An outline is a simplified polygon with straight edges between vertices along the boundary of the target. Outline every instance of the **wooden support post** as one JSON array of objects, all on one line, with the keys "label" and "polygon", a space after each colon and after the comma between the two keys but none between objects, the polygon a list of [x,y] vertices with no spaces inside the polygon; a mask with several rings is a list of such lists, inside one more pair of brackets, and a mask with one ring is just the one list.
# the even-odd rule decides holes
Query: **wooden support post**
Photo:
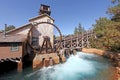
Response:
[{"label": "wooden support post", "polygon": [[23,64],[21,58],[20,61],[18,61],[17,71],[20,72],[22,72],[22,68]]},{"label": "wooden support post", "polygon": [[77,34],[77,48],[79,43],[78,40],[78,32]]},{"label": "wooden support post", "polygon": [[81,46],[83,49],[83,31],[82,33],[81,40],[82,38],[81,42]]},{"label": "wooden support post", "polygon": [[72,35],[71,37],[71,49],[72,47]]},{"label": "wooden support post", "polygon": [[88,38],[90,37],[88,37],[89,35],[88,31],[87,34],[87,48],[89,48],[89,42]]},{"label": "wooden support post", "polygon": [[64,38],[64,47],[65,49],[66,42]]},{"label": "wooden support post", "polygon": [[45,51],[47,54],[48,46],[47,48],[48,44],[47,40],[45,40],[46,44],[46,48]]}]

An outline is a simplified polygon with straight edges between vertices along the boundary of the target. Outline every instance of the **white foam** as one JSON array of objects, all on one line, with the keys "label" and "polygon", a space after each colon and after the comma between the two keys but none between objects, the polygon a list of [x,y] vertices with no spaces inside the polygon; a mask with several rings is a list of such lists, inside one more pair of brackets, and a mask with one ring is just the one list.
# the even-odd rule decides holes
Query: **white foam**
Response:
[{"label": "white foam", "polygon": [[91,58],[96,55],[92,54],[87,54],[80,52],[78,52],[77,55],[73,56],[75,55],[71,55],[65,63],[56,65],[55,66],[45,67],[44,68],[30,74],[27,75],[29,75],[28,77],[36,76],[39,77],[38,80],[85,80],[83,79],[82,78],[87,75],[89,76],[90,75],[94,75],[96,71],[96,67],[94,63],[91,61],[84,58],[85,57],[87,56],[88,57],[91,59]]}]

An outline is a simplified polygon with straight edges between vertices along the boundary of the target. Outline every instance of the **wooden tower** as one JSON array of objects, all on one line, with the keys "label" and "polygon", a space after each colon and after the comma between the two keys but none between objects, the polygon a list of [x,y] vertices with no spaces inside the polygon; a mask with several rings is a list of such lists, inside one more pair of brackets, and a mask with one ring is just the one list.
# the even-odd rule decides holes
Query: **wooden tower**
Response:
[{"label": "wooden tower", "polygon": [[44,14],[48,14],[50,17],[51,11],[50,10],[50,6],[44,5],[42,3],[39,11],[39,15]]}]

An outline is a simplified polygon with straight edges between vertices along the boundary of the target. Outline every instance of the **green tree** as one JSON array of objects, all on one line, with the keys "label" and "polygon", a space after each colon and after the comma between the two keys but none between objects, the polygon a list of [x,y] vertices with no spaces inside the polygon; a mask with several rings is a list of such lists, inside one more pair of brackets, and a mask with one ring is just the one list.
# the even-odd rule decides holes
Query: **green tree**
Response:
[{"label": "green tree", "polygon": [[8,26],[7,26],[5,30],[8,31],[16,28],[15,27],[14,25],[10,25]]},{"label": "green tree", "polygon": [[78,34],[78,29],[79,28],[75,27],[74,32],[74,34]]},{"label": "green tree", "polygon": [[107,14],[108,12],[111,16],[112,14],[112,16],[111,20],[116,21],[120,21],[120,0],[112,0],[112,3],[116,3],[115,2],[119,4],[116,5],[108,8]]},{"label": "green tree", "polygon": [[5,32],[2,30],[0,30],[0,33]]},{"label": "green tree", "polygon": [[112,15],[111,19],[105,18],[107,17],[101,18],[100,17],[97,21],[96,19],[96,23],[97,24],[93,25],[93,30],[96,36],[96,38],[92,37],[91,37],[90,41],[91,39],[91,45],[92,47],[101,49],[106,50],[118,52],[120,52],[120,0],[112,0],[113,3],[119,3],[114,6],[107,9],[109,10],[107,12],[111,15]]},{"label": "green tree", "polygon": [[104,18],[99,18],[99,20],[97,20],[95,25],[93,25],[94,29],[93,30],[97,38],[95,39],[91,39],[92,43],[91,45],[92,47],[101,49],[106,50],[118,52],[120,52],[120,44],[119,46],[120,42],[120,38],[119,40],[120,36],[119,33],[120,35],[120,29],[119,31],[120,27],[120,23],[118,22],[112,21],[106,18],[106,17]]},{"label": "green tree", "polygon": [[112,16],[111,20],[116,21],[120,21],[120,4],[117,5],[113,7],[110,7],[108,10],[108,12],[111,16],[112,14]]},{"label": "green tree", "polygon": [[81,25],[80,23],[78,26],[79,27],[75,27],[74,32],[74,34],[82,34],[80,33],[85,32],[85,30]]},{"label": "green tree", "polygon": [[84,32],[85,31],[83,27],[82,28],[81,24],[79,24],[78,29],[78,33],[80,34]]},{"label": "green tree", "polygon": [[120,0],[111,0],[112,4],[113,3],[117,2],[120,3]]}]

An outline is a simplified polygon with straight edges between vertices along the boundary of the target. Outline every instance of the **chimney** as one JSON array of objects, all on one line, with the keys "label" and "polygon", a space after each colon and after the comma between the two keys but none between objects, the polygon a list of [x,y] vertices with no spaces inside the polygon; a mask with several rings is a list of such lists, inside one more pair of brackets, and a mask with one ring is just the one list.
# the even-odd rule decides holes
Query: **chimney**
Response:
[{"label": "chimney", "polygon": [[7,24],[5,24],[4,33],[5,38],[6,36],[6,32]]}]

